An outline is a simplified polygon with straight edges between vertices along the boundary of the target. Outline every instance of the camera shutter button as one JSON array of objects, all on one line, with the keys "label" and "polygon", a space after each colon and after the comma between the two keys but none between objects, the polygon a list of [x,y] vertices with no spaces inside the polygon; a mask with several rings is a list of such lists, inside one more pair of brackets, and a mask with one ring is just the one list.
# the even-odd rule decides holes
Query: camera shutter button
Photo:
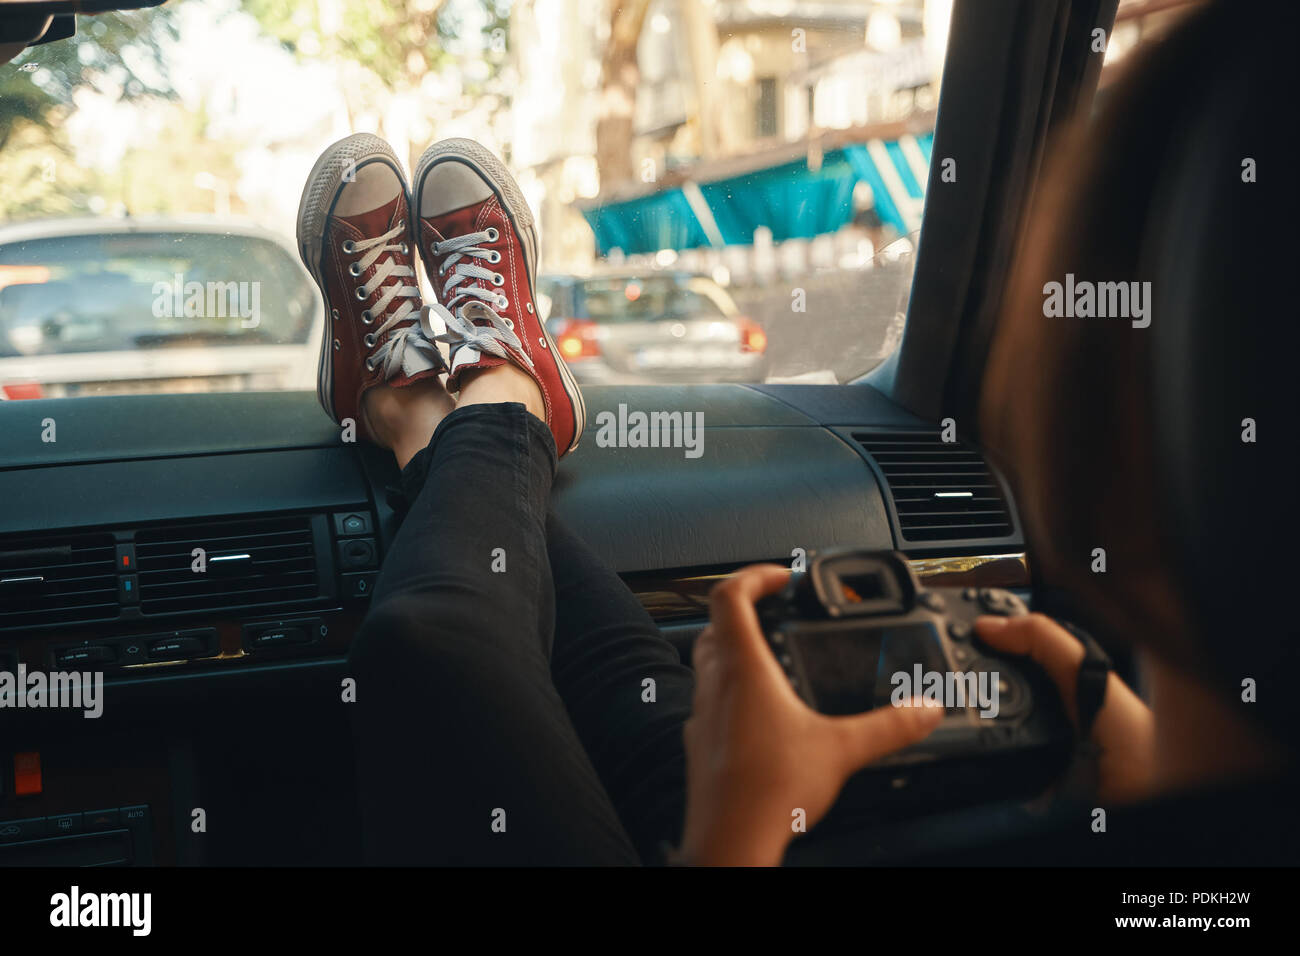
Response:
[{"label": "camera shutter button", "polygon": [[918,603],[929,610],[936,613],[942,613],[946,607],[946,603],[940,595],[930,591],[923,591],[917,595]]},{"label": "camera shutter button", "polygon": [[1019,599],[1014,595],[1007,591],[995,588],[981,589],[978,594],[980,605],[986,613],[1008,616],[1013,616],[1022,612],[1023,606]]}]

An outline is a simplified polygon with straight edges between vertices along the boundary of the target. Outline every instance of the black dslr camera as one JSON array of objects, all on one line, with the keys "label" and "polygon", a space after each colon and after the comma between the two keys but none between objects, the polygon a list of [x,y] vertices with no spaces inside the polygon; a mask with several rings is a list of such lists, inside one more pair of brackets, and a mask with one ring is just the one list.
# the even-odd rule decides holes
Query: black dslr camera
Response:
[{"label": "black dslr camera", "polygon": [[1035,795],[1064,770],[1074,737],[1056,690],[1044,672],[1028,658],[1000,655],[974,637],[973,622],[980,613],[1013,616],[1027,613],[1023,602],[1009,591],[983,588],[921,588],[902,554],[895,552],[838,551],[809,554],[807,572],[794,574],[784,590],[759,602],[758,611],[767,641],[797,693],[818,713],[847,716],[882,707],[910,705],[915,698],[940,701],[947,714],[927,739],[876,762],[852,777],[831,817],[902,814]]}]

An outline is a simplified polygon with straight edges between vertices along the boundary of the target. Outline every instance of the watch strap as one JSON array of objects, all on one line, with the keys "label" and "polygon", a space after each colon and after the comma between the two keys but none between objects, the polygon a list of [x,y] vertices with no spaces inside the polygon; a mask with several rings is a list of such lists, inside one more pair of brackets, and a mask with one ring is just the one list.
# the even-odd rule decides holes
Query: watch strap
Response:
[{"label": "watch strap", "polygon": [[1111,660],[1098,643],[1082,628],[1070,623],[1062,622],[1064,627],[1084,646],[1085,656],[1080,665],[1076,682],[1076,707],[1078,734],[1081,740],[1089,739],[1096,716],[1103,706],[1110,672],[1114,669]]}]

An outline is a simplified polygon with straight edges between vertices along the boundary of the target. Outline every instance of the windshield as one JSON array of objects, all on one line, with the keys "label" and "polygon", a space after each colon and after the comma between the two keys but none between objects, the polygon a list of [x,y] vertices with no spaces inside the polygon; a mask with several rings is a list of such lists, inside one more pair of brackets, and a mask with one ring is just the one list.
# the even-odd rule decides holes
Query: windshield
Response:
[{"label": "windshield", "polygon": [[[537,217],[540,236],[539,303],[555,335],[582,339],[567,356],[579,382],[844,382],[860,376],[886,357],[899,340],[925,197],[951,0],[596,0],[318,0],[172,0],[159,8],[81,17],[75,37],[28,49],[0,72],[0,396],[12,398],[244,388],[313,389],[325,307],[297,257],[296,220],[302,187],[322,149],[350,132],[373,132],[390,143],[408,172],[431,141],[452,135],[475,138],[504,159]],[[639,327],[660,322],[690,326],[670,343]],[[575,321],[608,328],[589,335]],[[419,277],[427,301],[435,289]]]}]

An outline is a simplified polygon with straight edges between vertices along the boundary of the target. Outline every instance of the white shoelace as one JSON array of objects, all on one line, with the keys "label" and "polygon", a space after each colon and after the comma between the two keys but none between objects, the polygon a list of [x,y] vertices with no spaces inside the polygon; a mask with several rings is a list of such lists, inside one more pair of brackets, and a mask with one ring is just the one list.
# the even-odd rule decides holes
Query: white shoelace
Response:
[{"label": "white shoelace", "polygon": [[[531,365],[531,360],[514,330],[513,322],[503,317],[492,307],[507,308],[510,302],[503,294],[477,284],[477,280],[485,280],[496,285],[503,283],[503,277],[472,260],[479,259],[495,264],[500,262],[499,252],[482,247],[479,243],[495,241],[499,232],[494,228],[433,243],[434,257],[446,256],[439,269],[439,274],[451,272],[442,289],[442,298],[447,302],[427,305],[421,319],[422,325],[429,329],[427,312],[431,311],[439,316],[446,325],[446,331],[435,336],[435,340],[448,343],[454,351],[466,346],[503,358],[510,358],[506,351],[507,346]],[[488,322],[486,326],[473,324],[475,318]]]},{"label": "white shoelace", "polygon": [[[400,372],[409,375],[440,367],[442,362],[423,309],[414,322],[421,291],[413,282],[415,274],[411,265],[398,265],[392,253],[409,254],[405,242],[390,242],[405,233],[405,222],[400,222],[393,229],[377,237],[352,242],[350,251],[344,248],[345,254],[365,253],[356,263],[356,272],[363,273],[373,266],[385,253],[389,253],[369,281],[356,288],[357,298],[364,300],[381,288],[383,294],[364,311],[366,316],[382,315],[395,299],[402,299],[391,315],[373,331],[365,335],[365,345],[375,350],[366,360],[366,368],[371,371],[382,363],[385,381]],[[376,347],[375,343],[391,330],[392,335]],[[414,323],[403,328],[394,328],[407,320]],[[399,280],[388,286],[383,285],[390,277]]]}]

